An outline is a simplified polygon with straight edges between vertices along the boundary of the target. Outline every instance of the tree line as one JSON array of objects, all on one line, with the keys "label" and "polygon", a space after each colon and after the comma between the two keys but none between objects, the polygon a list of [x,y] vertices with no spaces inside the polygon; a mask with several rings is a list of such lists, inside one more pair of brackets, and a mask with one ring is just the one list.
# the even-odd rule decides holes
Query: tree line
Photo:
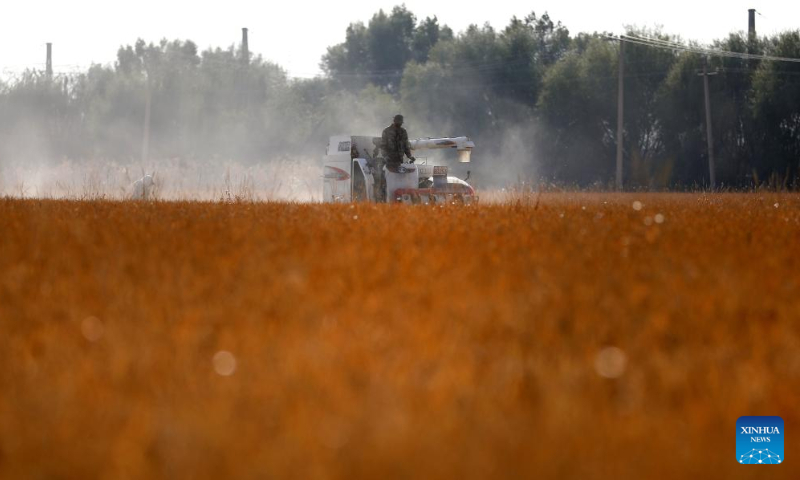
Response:
[{"label": "tree line", "polygon": [[[283,68],[258,56],[251,57],[238,46],[201,50],[191,41],[136,42],[119,48],[114,65],[94,65],[76,76],[51,78],[38,71],[26,71],[20,78],[0,84],[0,163],[36,157],[129,161],[141,158],[145,116],[149,103],[149,159],[178,158],[256,162],[295,155],[320,155],[329,135],[338,133],[377,134],[396,112],[405,114],[411,136],[468,135],[476,140],[475,168],[491,180],[509,179],[491,174],[500,170],[521,177],[582,186],[609,185],[613,182],[616,145],[618,43],[599,33],[573,33],[546,14],[512,18],[504,29],[473,25],[458,34],[435,18],[419,19],[402,5],[388,12],[378,11],[367,23],[355,22],[347,28],[344,42],[330,47],[321,60],[322,76],[312,79],[292,79]],[[708,185],[703,94],[702,55],[630,43],[625,49],[624,181],[628,187],[658,189]],[[800,186],[800,66],[796,63],[711,56],[708,68],[719,73],[709,80],[717,182],[725,186],[746,188],[766,183],[791,189]],[[713,43],[711,49],[800,59],[800,30],[765,37],[734,33]],[[663,32],[629,28],[628,33],[685,44],[681,38]]]}]

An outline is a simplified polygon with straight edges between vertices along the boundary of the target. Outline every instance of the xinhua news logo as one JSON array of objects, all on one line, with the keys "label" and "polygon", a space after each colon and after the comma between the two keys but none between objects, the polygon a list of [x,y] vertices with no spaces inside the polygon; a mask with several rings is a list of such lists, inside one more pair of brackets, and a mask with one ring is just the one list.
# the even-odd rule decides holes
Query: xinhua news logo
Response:
[{"label": "xinhua news logo", "polygon": [[737,420],[736,425],[737,434],[736,439],[736,459],[739,464],[781,464],[784,460],[784,422],[782,418],[777,416],[742,416]]}]

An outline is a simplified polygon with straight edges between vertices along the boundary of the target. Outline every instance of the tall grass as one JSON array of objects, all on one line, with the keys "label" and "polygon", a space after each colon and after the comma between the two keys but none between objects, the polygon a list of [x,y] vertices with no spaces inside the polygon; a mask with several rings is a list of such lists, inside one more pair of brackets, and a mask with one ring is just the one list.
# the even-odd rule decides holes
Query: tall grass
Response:
[{"label": "tall grass", "polygon": [[[800,380],[799,280],[800,196],[788,194],[624,194],[539,193],[536,202],[467,206],[337,205],[241,202],[156,202],[0,200],[0,387],[0,478],[671,478],[685,477],[730,478],[757,475],[734,461],[734,427],[740,415],[782,415],[790,435],[800,427],[796,386]],[[769,471],[770,478],[797,478],[799,464],[791,459]]]}]

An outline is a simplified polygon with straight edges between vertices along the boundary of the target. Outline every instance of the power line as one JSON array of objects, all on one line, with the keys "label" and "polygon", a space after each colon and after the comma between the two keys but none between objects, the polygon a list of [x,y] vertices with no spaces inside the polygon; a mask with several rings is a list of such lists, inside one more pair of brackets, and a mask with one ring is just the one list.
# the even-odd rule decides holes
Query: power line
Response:
[{"label": "power line", "polygon": [[615,37],[611,35],[605,35],[607,38],[645,46],[667,50],[679,51],[704,55],[743,59],[748,60],[774,61],[779,62],[800,63],[800,58],[780,57],[776,56],[752,54],[691,46],[655,38],[631,35]]}]

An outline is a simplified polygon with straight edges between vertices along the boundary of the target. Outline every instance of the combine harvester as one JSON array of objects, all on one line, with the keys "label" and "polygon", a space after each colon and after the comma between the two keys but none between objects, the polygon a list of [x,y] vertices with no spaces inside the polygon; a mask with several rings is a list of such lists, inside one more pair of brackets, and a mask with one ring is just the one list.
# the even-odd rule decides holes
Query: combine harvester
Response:
[{"label": "combine harvester", "polygon": [[[471,203],[477,200],[474,189],[466,181],[448,175],[448,166],[404,163],[395,171],[388,171],[379,152],[380,138],[367,136],[331,136],[324,159],[323,190],[323,201],[342,203],[364,201],[378,203],[400,202],[409,204],[450,203]],[[459,156],[459,161],[463,163],[469,162],[474,143],[467,137],[429,138],[410,140],[412,151],[431,149],[457,149]]]}]

